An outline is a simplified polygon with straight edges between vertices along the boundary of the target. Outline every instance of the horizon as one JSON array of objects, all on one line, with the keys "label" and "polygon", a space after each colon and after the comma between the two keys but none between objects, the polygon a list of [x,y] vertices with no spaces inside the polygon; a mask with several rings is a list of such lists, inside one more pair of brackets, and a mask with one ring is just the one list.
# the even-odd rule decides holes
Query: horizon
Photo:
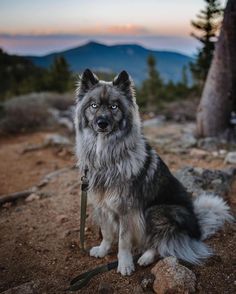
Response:
[{"label": "horizon", "polygon": [[[93,41],[107,45],[124,44],[134,43],[142,46],[148,49],[161,51],[171,51],[193,56],[200,45],[199,42],[189,35],[195,30],[191,26],[191,20],[196,18],[197,13],[205,6],[204,0],[171,0],[164,2],[160,0],[149,0],[144,3],[142,0],[137,0],[127,4],[125,0],[112,3],[106,0],[100,0],[99,3],[92,0],[70,0],[69,6],[66,0],[41,0],[40,3],[28,0],[1,0],[0,5],[0,47],[8,53],[12,54],[41,56],[56,52],[64,51],[68,49],[80,46],[90,41]],[[222,7],[225,7],[226,0],[221,0]]]}]

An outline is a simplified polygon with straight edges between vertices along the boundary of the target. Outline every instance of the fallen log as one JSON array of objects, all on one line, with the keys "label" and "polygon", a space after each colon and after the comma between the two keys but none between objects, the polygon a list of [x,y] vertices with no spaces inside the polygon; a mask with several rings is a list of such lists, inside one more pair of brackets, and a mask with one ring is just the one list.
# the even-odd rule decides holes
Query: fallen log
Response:
[{"label": "fallen log", "polygon": [[27,197],[35,191],[36,190],[32,188],[27,190],[22,191],[9,194],[0,196],[0,205],[1,205],[8,202],[12,202],[17,200],[26,198]]}]

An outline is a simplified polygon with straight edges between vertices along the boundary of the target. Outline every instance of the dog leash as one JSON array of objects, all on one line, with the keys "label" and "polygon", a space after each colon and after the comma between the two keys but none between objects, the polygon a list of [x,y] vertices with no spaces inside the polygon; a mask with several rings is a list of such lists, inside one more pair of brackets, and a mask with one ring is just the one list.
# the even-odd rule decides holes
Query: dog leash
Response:
[{"label": "dog leash", "polygon": [[[89,271],[83,273],[77,276],[71,280],[70,285],[65,291],[76,291],[81,289],[86,286],[93,277],[101,273],[107,272],[118,267],[118,263],[117,259],[116,261],[109,263],[105,265],[99,266]],[[137,261],[141,255],[142,254],[138,254],[133,257],[134,258],[134,262],[138,262]]]},{"label": "dog leash", "polygon": [[88,169],[86,168],[84,172],[84,174],[81,178],[82,183],[81,188],[81,200],[80,219],[80,246],[83,251],[85,251],[84,240],[85,242],[85,229],[86,217],[87,199],[87,192],[89,183],[87,177]]}]

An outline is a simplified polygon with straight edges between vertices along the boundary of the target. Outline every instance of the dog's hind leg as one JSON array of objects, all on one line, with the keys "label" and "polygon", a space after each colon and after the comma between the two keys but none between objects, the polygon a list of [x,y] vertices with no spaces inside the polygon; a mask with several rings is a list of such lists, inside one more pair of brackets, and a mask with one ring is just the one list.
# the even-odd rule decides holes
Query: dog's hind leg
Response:
[{"label": "dog's hind leg", "polygon": [[118,225],[117,225],[113,215],[109,213],[107,214],[102,213],[104,212],[100,212],[99,218],[98,220],[100,225],[103,238],[103,239],[100,245],[95,247],[91,248],[90,252],[90,256],[93,256],[97,258],[101,258],[108,254],[109,251],[111,247],[116,233],[117,233],[118,229]]},{"label": "dog's hind leg", "polygon": [[137,263],[141,266],[146,266],[154,262],[156,255],[156,249],[149,249],[145,251],[140,258],[139,258]]}]

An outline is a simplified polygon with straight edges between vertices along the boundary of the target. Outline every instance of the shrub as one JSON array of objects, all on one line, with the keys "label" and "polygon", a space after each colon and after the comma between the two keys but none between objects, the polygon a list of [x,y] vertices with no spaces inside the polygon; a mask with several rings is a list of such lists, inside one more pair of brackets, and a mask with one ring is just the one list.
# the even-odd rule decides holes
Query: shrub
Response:
[{"label": "shrub", "polygon": [[40,97],[40,94],[32,94],[25,96],[21,96],[13,98],[7,101],[3,105],[3,114],[0,119],[0,130],[5,133],[16,133],[30,131],[49,126],[51,119],[47,109],[47,105],[43,97]]},{"label": "shrub", "polygon": [[45,96],[45,99],[47,103],[50,107],[55,108],[62,111],[66,110],[75,103],[75,99],[73,94],[71,93],[66,94],[50,93]]}]

